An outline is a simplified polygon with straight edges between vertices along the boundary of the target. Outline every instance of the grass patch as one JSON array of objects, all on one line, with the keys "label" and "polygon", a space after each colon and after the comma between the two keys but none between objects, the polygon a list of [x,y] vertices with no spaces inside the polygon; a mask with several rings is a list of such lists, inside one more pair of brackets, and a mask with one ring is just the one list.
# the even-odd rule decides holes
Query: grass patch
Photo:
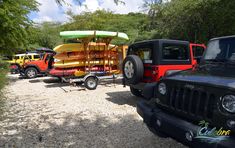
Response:
[{"label": "grass patch", "polygon": [[5,61],[0,60],[0,93],[1,91],[0,96],[2,93],[2,89],[5,85],[7,81],[6,76],[7,73],[9,69],[9,67],[8,63],[4,62]]},{"label": "grass patch", "polygon": [[4,96],[2,90],[7,83],[7,79],[6,76],[9,69],[9,64],[5,62],[0,59],[0,119],[1,121],[4,110],[5,101]]}]

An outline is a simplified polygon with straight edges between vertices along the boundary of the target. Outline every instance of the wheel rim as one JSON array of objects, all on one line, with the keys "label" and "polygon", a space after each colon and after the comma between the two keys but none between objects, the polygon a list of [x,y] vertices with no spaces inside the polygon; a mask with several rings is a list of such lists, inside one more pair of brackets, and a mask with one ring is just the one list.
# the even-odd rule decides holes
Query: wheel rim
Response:
[{"label": "wheel rim", "polygon": [[96,84],[96,81],[94,80],[88,80],[87,83],[88,87],[93,88],[95,88]]},{"label": "wheel rim", "polygon": [[127,61],[125,64],[124,68],[124,72],[127,78],[132,78],[134,74],[134,66],[132,62],[131,61]]},{"label": "wheel rim", "polygon": [[34,77],[36,74],[37,73],[33,70],[29,70],[27,73],[28,77]]}]

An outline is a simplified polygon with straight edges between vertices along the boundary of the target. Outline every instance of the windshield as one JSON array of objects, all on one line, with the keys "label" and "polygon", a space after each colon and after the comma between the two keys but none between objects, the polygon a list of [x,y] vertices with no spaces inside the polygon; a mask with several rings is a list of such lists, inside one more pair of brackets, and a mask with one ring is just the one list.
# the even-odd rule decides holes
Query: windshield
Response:
[{"label": "windshield", "polygon": [[205,53],[204,60],[207,61],[235,61],[235,38],[232,38],[228,39],[220,39],[211,41],[208,45],[208,47]]},{"label": "windshield", "polygon": [[14,55],[13,59],[17,60],[21,58],[19,56],[15,56]]},{"label": "windshield", "polygon": [[[41,53],[39,54],[40,60],[43,60],[45,55],[45,53]],[[36,58],[37,58],[37,57],[36,56]]]},{"label": "windshield", "polygon": [[128,54],[131,55],[136,55],[140,57],[144,64],[145,63],[152,63],[153,61],[152,62],[152,57],[153,45],[150,43],[146,44],[144,44],[136,46],[131,46],[128,50]]}]

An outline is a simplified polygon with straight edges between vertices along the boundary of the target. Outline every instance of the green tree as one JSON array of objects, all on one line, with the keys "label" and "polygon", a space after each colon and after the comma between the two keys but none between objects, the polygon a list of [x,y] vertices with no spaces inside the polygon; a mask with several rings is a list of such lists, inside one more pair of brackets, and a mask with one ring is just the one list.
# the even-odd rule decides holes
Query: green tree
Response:
[{"label": "green tree", "polygon": [[151,30],[155,27],[156,27],[158,19],[155,18],[161,17],[161,14],[163,6],[163,0],[144,0],[144,3],[142,7],[144,12],[147,12],[149,19],[149,24],[145,24],[148,25],[148,29]]},{"label": "green tree", "polygon": [[60,29],[60,24],[58,23],[49,22],[45,22],[35,27],[30,27],[30,33],[28,37],[28,49],[34,49],[40,47],[44,47],[52,49],[57,45],[62,43],[62,40],[59,35]]},{"label": "green tree", "polygon": [[173,0],[165,5],[162,12],[162,16],[155,18],[159,21],[155,29],[156,31],[155,36],[158,36],[168,38],[187,40],[193,42],[202,42],[206,43],[209,39],[214,37],[234,34],[235,28],[235,19],[234,15],[235,11],[234,6],[235,8],[235,1],[227,0]]},{"label": "green tree", "polygon": [[26,38],[28,33],[28,28],[33,23],[29,20],[28,15],[31,11],[36,11],[37,9],[38,3],[34,0],[19,0],[15,1],[9,0],[1,0],[0,3],[0,52],[10,52],[11,49],[18,48],[24,46],[26,42]]}]

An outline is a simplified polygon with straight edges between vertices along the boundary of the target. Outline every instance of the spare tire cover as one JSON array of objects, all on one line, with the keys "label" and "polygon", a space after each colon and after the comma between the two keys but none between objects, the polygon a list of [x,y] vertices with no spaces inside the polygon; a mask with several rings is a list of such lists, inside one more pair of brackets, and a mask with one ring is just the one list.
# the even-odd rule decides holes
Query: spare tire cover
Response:
[{"label": "spare tire cover", "polygon": [[123,75],[126,83],[129,84],[135,84],[139,82],[143,79],[144,71],[144,66],[142,61],[138,56],[134,55],[128,55],[123,62]]}]

